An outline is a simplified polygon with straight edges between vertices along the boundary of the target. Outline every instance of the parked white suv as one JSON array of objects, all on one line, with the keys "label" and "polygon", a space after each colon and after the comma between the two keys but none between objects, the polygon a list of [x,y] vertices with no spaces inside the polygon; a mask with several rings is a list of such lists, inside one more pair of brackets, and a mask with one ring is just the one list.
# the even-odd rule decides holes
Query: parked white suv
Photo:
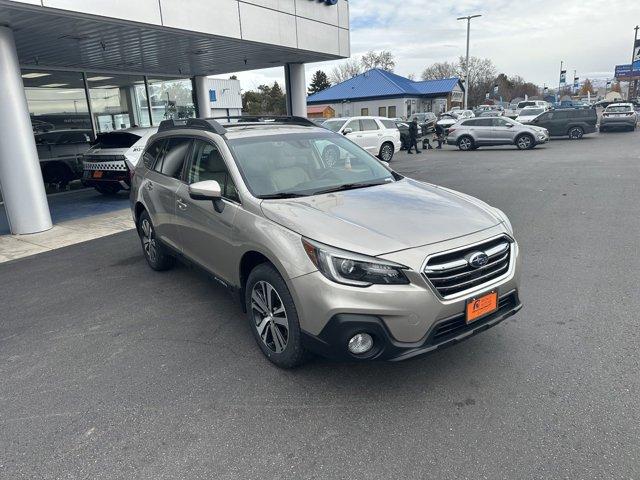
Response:
[{"label": "parked white suv", "polygon": [[368,152],[386,162],[390,162],[395,152],[400,150],[402,145],[401,141],[400,132],[392,119],[380,117],[361,116],[355,117],[332,119],[325,121],[322,126],[336,133],[341,133]]}]

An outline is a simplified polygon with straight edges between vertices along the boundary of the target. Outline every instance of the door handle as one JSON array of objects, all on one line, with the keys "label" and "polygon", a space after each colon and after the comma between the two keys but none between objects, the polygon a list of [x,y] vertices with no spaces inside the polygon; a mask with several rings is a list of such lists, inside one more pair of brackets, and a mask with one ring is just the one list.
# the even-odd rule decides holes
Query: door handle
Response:
[{"label": "door handle", "polygon": [[184,211],[185,210],[189,207],[188,206],[183,200],[179,198],[176,203],[179,209]]}]

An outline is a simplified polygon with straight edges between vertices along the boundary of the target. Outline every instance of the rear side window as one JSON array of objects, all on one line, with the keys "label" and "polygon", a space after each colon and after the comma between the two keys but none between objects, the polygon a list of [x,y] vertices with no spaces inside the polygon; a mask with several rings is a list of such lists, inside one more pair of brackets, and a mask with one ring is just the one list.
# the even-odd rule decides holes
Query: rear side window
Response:
[{"label": "rear side window", "polygon": [[162,174],[173,178],[180,179],[182,170],[187,153],[191,144],[191,139],[184,137],[175,137],[168,140],[163,159],[164,161],[156,163],[155,170]]},{"label": "rear side window", "polygon": [[381,122],[385,128],[392,129],[396,129],[397,127],[394,121],[390,120],[381,120]]},{"label": "rear side window", "polygon": [[479,126],[488,127],[493,126],[493,118],[489,117],[485,118],[481,118],[476,120],[475,126]]},{"label": "rear side window", "polygon": [[362,126],[362,130],[365,131],[379,130],[379,129],[378,125],[375,120],[371,119],[363,119],[361,120]]},{"label": "rear side window", "polygon": [[161,162],[161,157],[164,150],[164,146],[167,140],[163,139],[155,142],[148,147],[145,151],[143,155],[143,162],[145,167],[149,169],[153,169],[156,163],[159,159]]}]

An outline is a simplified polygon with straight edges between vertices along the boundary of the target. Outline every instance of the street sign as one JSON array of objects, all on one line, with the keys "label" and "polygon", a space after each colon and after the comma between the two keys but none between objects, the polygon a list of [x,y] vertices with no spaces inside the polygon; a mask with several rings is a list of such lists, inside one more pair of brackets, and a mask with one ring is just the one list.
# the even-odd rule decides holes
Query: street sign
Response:
[{"label": "street sign", "polygon": [[615,75],[616,79],[621,80],[631,80],[640,79],[640,61],[634,62],[632,71],[631,64],[619,65],[615,66]]}]

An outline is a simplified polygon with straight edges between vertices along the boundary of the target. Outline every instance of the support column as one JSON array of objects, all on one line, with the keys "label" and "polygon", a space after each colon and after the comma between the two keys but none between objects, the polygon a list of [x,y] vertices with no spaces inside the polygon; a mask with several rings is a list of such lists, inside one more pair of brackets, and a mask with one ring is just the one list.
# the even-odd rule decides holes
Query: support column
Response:
[{"label": "support column", "polygon": [[287,97],[287,113],[294,116],[307,117],[306,92],[306,81],[304,64],[285,64],[285,78]]},{"label": "support column", "polygon": [[209,94],[209,89],[208,78],[205,76],[196,76],[194,80],[196,92],[196,96],[198,113],[198,118],[207,118],[211,117],[211,104]]},{"label": "support column", "polygon": [[51,228],[52,224],[35,142],[14,39],[12,30],[8,27],[0,25],[0,83],[3,89],[3,98],[0,104],[0,175],[0,186],[5,204],[5,209],[12,234],[27,234],[41,232]]}]

